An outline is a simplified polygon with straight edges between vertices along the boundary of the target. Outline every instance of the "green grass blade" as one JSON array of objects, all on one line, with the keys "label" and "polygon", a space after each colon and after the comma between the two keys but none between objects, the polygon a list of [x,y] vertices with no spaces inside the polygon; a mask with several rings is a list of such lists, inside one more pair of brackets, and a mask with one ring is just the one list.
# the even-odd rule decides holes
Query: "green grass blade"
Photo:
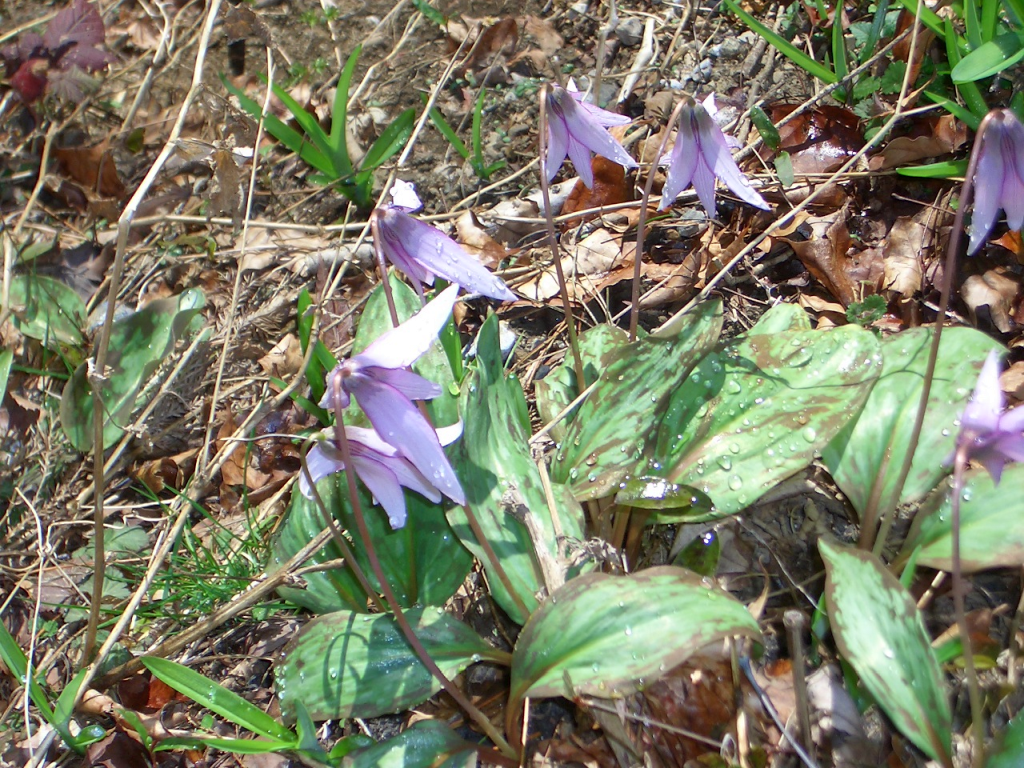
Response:
[{"label": "green grass blade", "polygon": [[1003,4],[1009,16],[1013,17],[1017,24],[1024,24],[1024,0],[1003,0]]},{"label": "green grass blade", "polygon": [[[306,136],[324,156],[331,157],[332,148],[328,136],[322,129],[314,116],[310,114],[283,88],[275,82],[272,86],[274,94],[284,103],[304,132]],[[268,83],[266,76],[261,74],[260,78],[264,83]]]},{"label": "green grass blade", "polygon": [[838,80],[843,80],[848,75],[849,71],[845,42],[842,26],[841,17],[842,8],[837,8],[833,22],[832,29],[832,51],[835,73]]},{"label": "green grass blade", "polygon": [[219,715],[265,738],[287,745],[295,745],[296,736],[276,720],[241,697],[189,668],[166,659],[155,657],[143,657],[142,662],[151,673],[163,682]]},{"label": "green grass blade", "polygon": [[982,0],[981,27],[983,41],[987,42],[995,39],[998,19],[999,0]]},{"label": "green grass blade", "polygon": [[[979,120],[988,112],[988,106],[978,86],[973,82],[965,82],[957,85],[958,91],[969,109]],[[947,57],[951,68],[955,70],[961,59],[961,53],[953,40],[955,36],[952,32],[952,23],[947,19],[946,23],[951,33],[946,37]],[[956,113],[947,106],[947,110],[956,116]]]},{"label": "green grass blade", "polygon": [[970,110],[942,95],[929,91],[925,91],[921,94],[934,103],[941,105],[944,109],[955,117],[963,122],[973,130],[976,130],[980,124],[982,118]]},{"label": "green grass blade", "polygon": [[965,83],[972,83],[989,78],[1011,67],[1024,57],[1024,41],[1017,33],[1006,33],[977,47],[955,65],[950,74],[953,82],[960,86]]},{"label": "green grass blade", "polygon": [[9,375],[13,360],[13,350],[5,349],[0,354],[0,403],[4,398],[6,393]]},{"label": "green grass blade", "polygon": [[[11,672],[15,680],[24,683],[27,676],[28,662],[26,656],[4,624],[0,621],[0,658]],[[51,725],[55,724],[54,712],[45,693],[33,677],[28,683],[29,691],[32,701]]]},{"label": "green grass blade", "polygon": [[471,138],[473,147],[474,159],[474,166],[479,174],[485,167],[485,162],[483,157],[481,132],[482,128],[482,112],[485,95],[485,89],[481,88],[476,101],[472,117]]},{"label": "green grass blade", "polygon": [[[445,119],[438,108],[432,107],[429,113],[429,117],[432,123],[464,160],[469,158],[469,151],[464,142],[459,138],[454,129]],[[424,102],[426,102],[426,96],[424,93]]]},{"label": "green grass blade", "polygon": [[370,172],[385,162],[402,148],[411,136],[415,118],[415,109],[409,108],[403,112],[393,121],[384,130],[368,151],[361,165],[360,173]]},{"label": "green grass blade", "polygon": [[976,0],[963,0],[965,28],[967,40],[971,50],[975,50],[981,46],[983,42],[983,35]]},{"label": "green grass blade", "polygon": [[965,176],[967,165],[967,160],[947,161],[918,166],[905,167],[896,169],[897,173],[904,176],[922,178],[961,178]]},{"label": "green grass blade", "polygon": [[317,170],[332,177],[334,176],[334,168],[329,158],[323,154],[300,134],[276,116],[270,114],[262,115],[262,106],[235,87],[222,75],[221,80],[227,90],[238,99],[242,108],[257,120],[262,116],[265,128],[270,135]]},{"label": "green grass blade", "polygon": [[176,749],[198,749],[213,748],[237,754],[262,754],[294,749],[294,744],[290,742],[257,739],[249,740],[245,739],[184,737],[171,737],[163,740],[155,747],[156,751],[166,751]]},{"label": "green grass blade", "polygon": [[346,128],[347,120],[347,107],[352,79],[361,49],[361,45],[356,47],[346,62],[338,82],[332,114],[332,120],[329,141],[335,166],[338,172],[338,177],[350,177],[354,172],[347,146]]},{"label": "green grass blade", "polygon": [[783,37],[774,32],[745,11],[741,9],[735,0],[723,0],[729,8],[745,24],[756,33],[765,39],[796,64],[818,79],[828,84],[832,84],[840,80],[834,72],[816,61]]},{"label": "green grass blade", "polygon": [[877,46],[890,4],[890,0],[880,0],[877,7],[869,32],[867,40],[863,48],[859,58],[859,64],[863,64],[876,53]]}]

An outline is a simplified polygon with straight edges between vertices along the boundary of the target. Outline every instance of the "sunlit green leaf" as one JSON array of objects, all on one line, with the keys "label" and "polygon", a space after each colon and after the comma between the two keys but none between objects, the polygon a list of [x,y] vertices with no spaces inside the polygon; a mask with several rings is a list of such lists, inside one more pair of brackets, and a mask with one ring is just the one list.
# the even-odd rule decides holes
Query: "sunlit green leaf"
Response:
[{"label": "sunlit green leaf", "polygon": [[[439,690],[441,686],[412,650],[391,614],[362,614],[340,611],[315,618],[304,626],[297,637],[286,646],[284,660],[277,668],[276,686],[283,715],[290,720],[294,718],[294,702],[301,701],[314,720],[372,717],[401,711],[420,704]],[[404,612],[416,635],[440,669],[450,679],[472,663],[485,659],[507,662],[507,655],[493,649],[466,625],[454,619],[439,608],[414,608]]]},{"label": "sunlit green leaf", "polygon": [[60,344],[80,346],[85,342],[82,332],[85,315],[85,304],[75,291],[60,281],[41,275],[29,273],[13,276],[10,286],[9,300],[16,326],[26,336],[40,340],[52,346]]},{"label": "sunlit green leaf", "polygon": [[[1004,470],[997,486],[984,468],[966,472],[960,507],[960,546],[961,568],[965,573],[1000,567],[1018,567],[1024,564],[1024,493],[1024,464],[1009,464]],[[914,530],[906,545],[907,553],[920,546],[918,564],[948,571],[952,568],[951,492],[948,482],[942,490],[926,500],[919,513]]]},{"label": "sunlit green leaf", "polygon": [[660,566],[623,577],[593,573],[576,578],[557,591],[535,612],[520,634],[513,654],[510,711],[515,711],[523,697],[571,696],[577,693],[606,697],[635,691],[645,682],[651,682],[708,643],[733,635],[759,637],[758,624],[740,602],[692,572],[672,566]]},{"label": "sunlit green leaf", "polygon": [[[104,447],[109,447],[120,437],[136,405],[136,396],[163,359],[173,348],[175,342],[185,334],[205,303],[203,295],[199,290],[189,289],[178,296],[154,300],[138,311],[114,323],[110,339],[105,383],[101,389],[105,420],[103,432]],[[81,452],[91,450],[93,442],[93,407],[92,386],[88,379],[89,367],[87,362],[79,366],[65,385],[61,402],[61,417],[62,427],[74,447]]]},{"label": "sunlit green leaf", "polygon": [[998,36],[992,40],[980,45],[965,56],[953,68],[950,75],[954,83],[961,84],[985,79],[1005,70],[1024,58],[1024,42],[1020,35],[1011,32]]},{"label": "sunlit green leaf", "polygon": [[580,500],[603,498],[618,490],[621,481],[635,469],[668,403],[670,395],[718,340],[722,324],[721,302],[711,301],[699,305],[678,320],[673,329],[615,348],[595,388],[582,404],[557,452],[551,471],[554,480],[568,484]]},{"label": "sunlit green leaf", "polygon": [[[556,520],[552,520],[539,471],[529,452],[529,421],[525,398],[517,378],[504,374],[499,345],[497,316],[491,315],[481,329],[478,341],[477,366],[469,375],[462,391],[463,435],[453,452],[453,463],[467,496],[467,501],[510,581],[518,600],[514,599],[470,528],[464,510],[456,507],[448,511],[448,518],[463,544],[473,552],[486,569],[491,593],[498,604],[517,622],[524,623],[537,604],[535,594],[545,585],[535,546],[543,546],[551,557],[557,559],[562,544],[558,537],[583,538],[582,509],[565,488],[557,483],[552,483]],[[515,516],[521,512],[532,515],[543,538],[543,542],[534,542],[525,523]]]},{"label": "sunlit green leaf", "polygon": [[841,653],[859,675],[863,684],[900,731],[921,750],[938,761],[948,763],[951,753],[951,715],[939,667],[921,616],[912,597],[882,563],[871,553],[830,543],[821,538],[818,545],[826,567],[826,593],[832,630]]},{"label": "sunlit green leaf", "polygon": [[822,452],[822,458],[836,482],[860,514],[865,511],[874,481],[887,457],[886,479],[878,507],[884,510],[922,499],[950,470],[941,461],[953,452],[956,437],[958,416],[963,411],[988,352],[1002,347],[985,334],[969,328],[950,328],[943,333],[925,419],[912,466],[900,496],[896,498],[895,483],[905,455],[916,416],[933,334],[932,329],[916,328],[894,335],[881,342],[883,367],[860,416],[835,437]]},{"label": "sunlit green leaf", "polygon": [[826,331],[758,331],[777,327],[774,318],[718,352],[705,357],[673,394],[659,430],[650,464],[637,473],[664,477],[670,482],[692,487],[710,496],[716,507],[709,515],[694,514],[693,519],[710,519],[736,513],[755,501],[775,484],[810,464],[827,443],[859,412],[882,365],[876,338],[869,332],[853,325]]},{"label": "sunlit green leaf", "polygon": [[398,735],[371,747],[352,753],[345,768],[472,768],[477,765],[477,748],[457,735],[445,724],[436,720],[420,720]]}]

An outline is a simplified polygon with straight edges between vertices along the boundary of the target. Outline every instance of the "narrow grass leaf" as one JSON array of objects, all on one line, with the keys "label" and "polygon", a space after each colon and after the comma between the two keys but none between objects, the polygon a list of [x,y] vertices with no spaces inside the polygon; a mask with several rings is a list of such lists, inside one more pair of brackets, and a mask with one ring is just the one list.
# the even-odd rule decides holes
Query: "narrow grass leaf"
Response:
[{"label": "narrow grass leaf", "polygon": [[[429,112],[429,118],[434,125],[456,151],[464,160],[468,159],[470,155],[470,151],[451,125],[447,122],[440,111],[437,107],[432,107]],[[423,94],[424,103],[427,101],[427,95]]]},{"label": "narrow grass leaf", "polygon": [[821,64],[806,54],[785,38],[773,31],[744,10],[733,0],[724,0],[727,7],[745,24],[757,34],[765,39],[793,62],[813,76],[825,83],[832,84],[839,80],[835,72]]},{"label": "narrow grass leaf", "polygon": [[[981,47],[983,42],[983,35],[976,0],[964,0],[963,7],[964,20],[966,37],[969,47],[974,51]],[[953,82],[958,82],[955,78]]]},{"label": "narrow grass leaf", "polygon": [[437,720],[422,720],[415,723],[400,734],[368,748],[351,753],[345,764],[347,768],[472,768],[477,765],[477,747],[461,738],[447,725]]},{"label": "narrow grass leaf", "polygon": [[166,751],[178,749],[196,750],[215,749],[231,753],[253,755],[277,752],[294,749],[295,743],[275,740],[255,739],[245,739],[210,737],[170,737],[160,741],[155,747],[155,751]]},{"label": "narrow grass leaf", "polygon": [[555,592],[533,615],[520,634],[513,653],[510,697],[507,712],[517,712],[523,697],[571,697],[579,693],[604,697],[629,694],[677,665],[705,645],[736,634],[754,638],[761,636],[756,622],[741,602],[691,571],[673,566],[659,566],[624,576],[593,573],[576,578]]},{"label": "narrow grass leaf", "polygon": [[388,160],[403,147],[411,135],[415,118],[415,109],[409,108],[396,117],[383,131],[368,151],[362,162],[361,169],[361,174],[367,174]]},{"label": "narrow grass leaf", "polygon": [[[980,120],[988,111],[987,104],[978,86],[972,81],[966,81],[958,84],[958,90],[970,112]],[[946,19],[945,23],[949,31],[946,37],[946,48],[949,65],[954,69],[961,63],[961,50],[957,45],[957,37],[953,31],[951,20]],[[941,103],[948,109],[950,100],[936,101],[936,103]],[[953,115],[960,117],[957,113],[950,110]]]},{"label": "narrow grass leaf", "polygon": [[[418,705],[440,690],[440,685],[412,650],[391,614],[363,614],[341,611],[312,619],[285,648],[284,660],[277,668],[276,686],[283,715],[288,721],[295,718],[295,702],[300,700],[314,720],[377,716],[401,711]],[[470,628],[437,608],[415,608],[404,612],[417,636],[438,666],[450,679],[472,663],[485,659],[501,662],[507,655],[493,649]]]},{"label": "narrow grass leaf", "polygon": [[354,170],[348,150],[346,129],[347,117],[347,108],[350,90],[351,82],[362,46],[358,45],[351,53],[339,77],[332,110],[332,119],[328,143],[330,147],[330,155],[335,171],[340,178],[353,176]]},{"label": "narrow grass leaf", "polygon": [[190,668],[160,657],[142,657],[142,663],[152,674],[167,685],[224,718],[270,740],[291,744],[295,744],[295,735],[278,721],[238,695]]},{"label": "narrow grass leaf", "polygon": [[900,175],[922,178],[961,178],[966,174],[967,160],[960,161],[946,161],[918,166],[905,167],[896,169]]},{"label": "narrow grass leaf", "polygon": [[893,510],[898,505],[918,501],[931,491],[950,470],[941,460],[953,452],[958,431],[958,415],[963,411],[971,394],[970,383],[976,380],[989,350],[1002,348],[986,334],[967,328],[952,328],[943,333],[921,435],[909,474],[899,495],[895,487],[916,417],[932,338],[931,329],[917,327],[881,341],[882,370],[859,417],[838,434],[822,451],[822,458],[836,482],[860,514],[865,512],[876,476],[886,461],[886,477],[879,503],[881,510]]},{"label": "narrow grass leaf", "polygon": [[[1024,485],[1024,464],[1009,464],[1004,470],[1000,483],[995,485],[987,471],[980,469],[967,472],[960,502],[960,542],[961,566],[964,573],[1003,567],[1018,567],[1024,564],[1024,496],[1020,493]],[[904,550],[909,553],[920,546],[919,565],[949,571],[952,567],[951,490],[947,487],[926,501],[919,513]]]},{"label": "narrow grass leaf", "polygon": [[5,349],[0,352],[0,402],[2,402],[6,394],[11,366],[12,366],[14,353],[12,349]]},{"label": "narrow grass leaf", "polygon": [[863,684],[900,731],[927,755],[944,764],[951,764],[951,715],[939,668],[920,613],[913,598],[881,562],[871,553],[830,543],[821,538],[819,548],[826,567],[825,591],[833,634],[841,652],[860,677]]},{"label": "narrow grass leaf", "polygon": [[[553,483],[557,521],[552,520],[539,471],[529,452],[529,416],[524,395],[517,379],[504,373],[500,349],[497,316],[492,314],[482,326],[478,339],[477,366],[470,373],[462,390],[463,436],[452,453],[453,463],[465,491],[468,503],[509,579],[517,601],[496,573],[471,528],[464,510],[458,507],[450,509],[447,516],[457,536],[480,561],[487,572],[492,597],[520,625],[529,618],[518,605],[523,603],[530,612],[537,606],[536,594],[544,584],[535,547],[545,547],[548,557],[557,558],[559,551],[558,535],[579,539],[583,537],[583,515],[581,507],[559,484]],[[534,541],[525,523],[514,515],[525,511],[534,517],[543,541]]]},{"label": "narrow grass leaf", "polygon": [[616,349],[592,392],[582,404],[557,452],[552,468],[552,479],[569,485],[580,501],[606,497],[617,491],[621,482],[636,469],[673,392],[718,340],[722,324],[721,302],[711,301],[699,305],[682,317],[677,325],[664,335],[650,336]]},{"label": "narrow grass leaf", "polygon": [[[136,396],[163,359],[173,348],[176,341],[191,330],[205,302],[202,291],[190,289],[177,296],[153,301],[140,310],[115,323],[112,330],[107,361],[107,380],[101,391],[106,418],[103,431],[104,448],[109,447],[122,435],[136,404]],[[61,425],[73,446],[83,452],[91,450],[93,439],[93,407],[92,386],[88,379],[89,367],[84,361],[65,384],[60,405]]]},{"label": "narrow grass leaf", "polygon": [[693,519],[714,519],[741,511],[785,478],[809,465],[826,445],[859,412],[882,366],[877,339],[868,331],[851,325],[828,331],[777,330],[793,317],[789,311],[778,322],[772,317],[720,351],[706,356],[671,396],[648,466],[639,471],[707,494],[716,505],[709,514],[694,514]]}]

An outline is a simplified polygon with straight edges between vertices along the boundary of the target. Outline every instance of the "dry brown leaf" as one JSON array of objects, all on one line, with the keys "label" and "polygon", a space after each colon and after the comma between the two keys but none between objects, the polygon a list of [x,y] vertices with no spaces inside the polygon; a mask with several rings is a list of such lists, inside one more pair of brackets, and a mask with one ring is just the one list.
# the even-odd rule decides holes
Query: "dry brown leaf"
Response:
[{"label": "dry brown leaf", "polygon": [[533,15],[528,15],[521,20],[526,33],[535,38],[541,50],[548,56],[559,54],[565,45],[564,40],[550,21]]},{"label": "dry brown leaf", "polygon": [[814,314],[817,318],[817,328],[829,328],[844,325],[848,322],[844,306],[839,302],[802,290],[797,297],[797,301],[800,306]]},{"label": "dry brown leaf", "polygon": [[[562,244],[571,254],[562,258],[562,267],[566,277],[568,293],[575,300],[583,300],[599,289],[600,282],[623,258],[623,243],[619,236],[603,228],[595,231],[582,240],[574,244]],[[552,267],[543,271],[535,278],[521,286],[517,286],[517,290],[533,300],[543,301],[558,295],[559,289],[555,269]]]},{"label": "dry brown leaf", "polygon": [[964,282],[960,291],[961,297],[968,308],[973,322],[977,325],[980,309],[982,318],[987,313],[993,325],[1002,333],[1009,333],[1017,325],[1012,318],[1013,309],[1020,291],[1020,280],[1007,274],[1003,268],[987,270],[983,275],[971,275]]},{"label": "dry brown leaf", "polygon": [[950,115],[920,121],[920,130],[925,132],[920,135],[901,136],[890,141],[880,153],[870,158],[868,164],[869,170],[876,171],[906,165],[923,159],[932,158],[947,154],[960,147],[967,140],[967,130],[965,125]]},{"label": "dry brown leaf", "polygon": [[[562,206],[561,214],[569,214],[577,211],[613,205],[631,200],[632,186],[626,183],[625,169],[620,165],[598,155],[593,158],[592,165],[594,180],[593,189],[588,189],[580,179]],[[574,219],[565,224],[566,229],[578,226],[580,222],[591,220],[601,214],[595,213],[588,216]]]},{"label": "dry brown leaf", "polygon": [[932,216],[929,209],[924,209],[913,217],[900,217],[893,224],[883,246],[883,288],[906,297],[912,296],[921,289],[923,276],[921,255],[930,236]]},{"label": "dry brown leaf", "polygon": [[481,225],[472,211],[468,210],[459,216],[455,223],[457,237],[458,241],[468,253],[472,254],[482,263],[491,268],[497,267],[508,255],[507,250],[489,235]]},{"label": "dry brown leaf", "polygon": [[1018,361],[1005,370],[1000,377],[1000,383],[1002,388],[1013,400],[1020,401],[1024,401],[1024,361]]},{"label": "dry brown leaf", "polygon": [[846,225],[847,217],[846,207],[828,216],[808,218],[805,223],[811,230],[809,238],[805,240],[784,237],[778,238],[789,244],[800,260],[812,275],[817,280],[846,306],[856,300],[855,288],[847,272],[848,266],[848,254],[851,244],[850,236]]},{"label": "dry brown leaf", "polygon": [[304,358],[301,344],[294,334],[289,333],[285,336],[264,356],[257,361],[260,366],[268,376],[280,379],[287,379],[295,375],[302,369]]},{"label": "dry brown leaf", "polygon": [[[817,107],[795,118],[780,129],[780,148],[789,152],[794,173],[798,175],[828,173],[837,169],[865,145],[859,119],[854,113],[844,108],[826,105]],[[796,104],[777,104],[767,107],[772,121],[778,123],[796,109]]]}]

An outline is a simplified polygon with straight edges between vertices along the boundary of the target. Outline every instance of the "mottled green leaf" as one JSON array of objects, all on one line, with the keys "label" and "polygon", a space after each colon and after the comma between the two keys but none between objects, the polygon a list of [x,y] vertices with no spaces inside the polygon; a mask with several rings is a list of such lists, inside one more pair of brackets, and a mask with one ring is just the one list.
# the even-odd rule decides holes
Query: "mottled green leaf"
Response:
[{"label": "mottled green leaf", "polygon": [[721,302],[711,301],[700,305],[674,322],[672,328],[615,349],[595,388],[582,404],[558,450],[551,472],[554,480],[568,484],[579,500],[597,499],[610,495],[636,466],[673,392],[697,363],[716,343],[722,327]]},{"label": "mottled green leaf", "polygon": [[[535,387],[536,401],[539,414],[545,424],[551,421],[569,405],[579,394],[581,390],[577,385],[572,355],[568,352],[563,363],[552,370],[542,379],[537,381]],[[629,339],[625,331],[611,324],[602,324],[589,329],[579,336],[580,353],[583,361],[586,386],[592,384],[606,367],[610,353],[617,348],[626,344]],[[578,407],[550,431],[552,438],[557,441],[564,439],[568,426],[578,411]]]},{"label": "mottled green leaf", "polygon": [[[381,565],[400,603],[406,608],[415,604],[442,605],[460,587],[472,565],[472,556],[454,537],[441,507],[412,491],[404,492],[409,516],[403,529],[392,530],[382,509],[372,504],[372,496],[360,484],[360,501]],[[285,598],[316,613],[326,613],[345,609],[364,612],[368,610],[367,595],[348,566],[305,574],[306,589],[284,587],[280,591]],[[296,486],[288,514],[273,542],[269,569],[274,570],[293,556],[326,526],[314,500],[307,499]],[[328,511],[332,513],[342,530],[353,532],[347,537],[358,563],[372,584],[378,586],[352,515],[345,473],[336,473],[320,481],[317,488]],[[337,545],[332,540],[307,563],[320,563],[343,557]]]},{"label": "mottled green leaf", "polygon": [[[173,348],[175,342],[185,334],[205,303],[203,295],[199,290],[190,289],[177,296],[154,300],[138,311],[114,323],[111,333],[105,374],[108,379],[101,389],[105,418],[103,434],[105,448],[113,444],[121,435],[136,405],[136,396],[163,359]],[[63,429],[74,447],[81,452],[91,450],[93,442],[93,401],[87,361],[78,367],[64,388],[61,403],[61,420]]]},{"label": "mottled green leaf", "polygon": [[781,331],[770,334],[752,333],[731,343],[721,352],[708,354],[674,392],[659,428],[651,463],[640,473],[664,478],[673,483],[692,487],[710,496],[716,508],[708,514],[694,514],[692,519],[710,519],[740,512],[780,481],[807,466],[861,408],[882,366],[877,341],[871,333],[853,325],[826,331]]},{"label": "mottled green leaf", "polygon": [[[283,661],[277,668],[276,686],[283,716],[289,720],[294,719],[295,702],[300,700],[314,720],[371,717],[398,712],[420,704],[439,690],[440,685],[414,653],[391,614],[363,614],[341,611],[314,618],[285,648]],[[472,663],[485,659],[505,662],[507,655],[493,649],[468,627],[437,608],[414,608],[404,612],[416,635],[440,669],[451,679]]]},{"label": "mottled green leaf", "polygon": [[859,675],[863,684],[900,731],[921,750],[938,761],[948,763],[951,753],[951,714],[939,667],[920,613],[913,598],[881,562],[871,553],[830,543],[822,538],[819,548],[826,567],[826,596],[832,630],[841,653]]},{"label": "mottled green leaf", "polygon": [[732,635],[759,636],[758,626],[744,606],[727,593],[692,572],[672,566],[660,566],[622,577],[593,573],[576,578],[558,590],[534,613],[518,638],[513,656],[510,711],[515,711],[523,697],[570,696],[577,692],[605,697],[633,692],[678,664],[707,643]]},{"label": "mottled green leaf", "polygon": [[906,452],[917,411],[933,333],[931,329],[916,328],[892,336],[881,343],[883,362],[882,371],[869,396],[859,418],[849,423],[822,451],[823,460],[838,485],[861,514],[866,508],[874,480],[880,471],[884,456],[889,455],[885,483],[879,505],[883,510],[920,500],[950,471],[941,461],[953,451],[957,430],[957,418],[964,408],[989,350],[1002,348],[987,335],[969,328],[950,328],[943,332],[926,415],[914,460],[900,497],[896,499],[895,482]]},{"label": "mottled green leaf", "polygon": [[40,340],[52,346],[59,344],[79,346],[85,342],[82,331],[86,314],[84,302],[74,290],[58,280],[38,274],[28,273],[13,276],[10,284],[9,301],[17,328],[26,336]]},{"label": "mottled green leaf", "polygon": [[475,746],[459,737],[447,725],[435,720],[420,720],[397,736],[352,754],[343,763],[344,768],[472,768],[477,765],[477,750]]},{"label": "mottled green leaf", "polygon": [[[989,473],[983,469],[968,471],[965,476],[960,505],[960,546],[961,568],[965,573],[1001,567],[1018,567],[1024,564],[1024,493],[1024,464],[1010,464],[1004,470],[999,484],[995,486]],[[908,553],[921,546],[917,564],[948,571],[952,569],[951,492],[948,481],[940,493],[936,493],[922,505],[913,531],[904,551]]]},{"label": "mottled green leaf", "polygon": [[[561,485],[552,483],[557,520],[552,520],[538,469],[529,452],[529,420],[524,395],[517,379],[504,373],[499,347],[497,318],[493,314],[484,324],[479,334],[477,364],[462,388],[463,435],[452,452],[454,466],[467,497],[467,501],[510,581],[518,601],[511,595],[472,531],[463,509],[451,508],[448,518],[461,541],[481,562],[487,572],[489,588],[497,603],[519,624],[529,617],[519,606],[520,601],[530,613],[538,606],[535,595],[544,585],[541,568],[536,557],[535,546],[544,546],[551,558],[558,559],[561,537],[583,539],[583,516],[581,507]],[[534,543],[525,524],[512,513],[533,515],[543,536],[543,543]]]}]

